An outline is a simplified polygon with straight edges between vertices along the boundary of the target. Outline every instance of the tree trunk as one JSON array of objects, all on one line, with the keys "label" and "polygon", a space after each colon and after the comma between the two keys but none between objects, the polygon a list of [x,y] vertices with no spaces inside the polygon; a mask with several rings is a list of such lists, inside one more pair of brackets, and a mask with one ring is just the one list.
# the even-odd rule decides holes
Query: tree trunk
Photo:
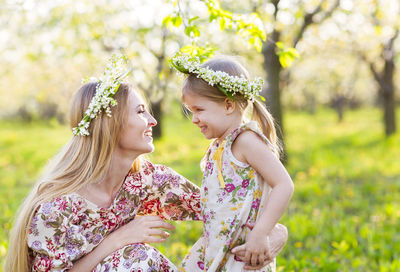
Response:
[{"label": "tree trunk", "polygon": [[385,61],[385,63],[380,82],[380,94],[382,98],[382,103],[383,103],[385,131],[386,136],[390,136],[396,132],[395,107],[395,90],[393,78],[395,69],[394,58],[395,54],[392,47],[394,39],[396,39],[398,32],[397,31],[384,50],[383,54]]},{"label": "tree trunk", "polygon": [[268,108],[275,120],[276,125],[277,135],[281,142],[283,150],[282,155],[282,160],[284,163],[287,159],[287,156],[284,143],[284,132],[282,111],[281,102],[280,77],[282,69],[279,59],[275,51],[275,45],[274,41],[279,41],[280,36],[280,32],[274,31],[270,36],[271,38],[266,41],[263,45],[262,51],[264,59],[264,68],[266,72],[267,76],[267,87],[263,91],[263,95],[266,99],[266,103]]},{"label": "tree trunk", "polygon": [[393,80],[394,68],[394,62],[392,58],[385,60],[385,67],[383,73],[383,79],[381,82],[381,92],[384,114],[385,133],[387,137],[396,132],[396,125],[395,104],[395,100],[394,89],[395,89]]},{"label": "tree trunk", "polygon": [[157,125],[153,127],[153,131],[152,134],[154,139],[158,139],[161,137],[162,133],[162,107],[161,109],[162,101],[164,100],[160,99],[159,101],[155,102],[151,102],[151,108],[153,116],[156,120],[157,121]]},{"label": "tree trunk", "polygon": [[392,91],[393,92],[388,92],[383,95],[384,118],[385,128],[385,132],[386,136],[390,136],[390,135],[395,133],[396,131],[396,124],[395,105],[394,92]]}]

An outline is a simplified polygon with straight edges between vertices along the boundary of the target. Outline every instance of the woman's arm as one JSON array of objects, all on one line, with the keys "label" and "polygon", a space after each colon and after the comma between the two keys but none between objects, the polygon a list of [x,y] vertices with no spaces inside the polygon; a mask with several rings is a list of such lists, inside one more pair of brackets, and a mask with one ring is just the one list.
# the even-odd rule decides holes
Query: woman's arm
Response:
[{"label": "woman's arm", "polygon": [[161,165],[154,165],[146,161],[143,172],[147,187],[147,197],[142,202],[142,206],[139,213],[144,215],[149,214],[155,214],[160,215],[163,219],[176,221],[177,220],[201,220],[200,193],[200,188],[167,166]]},{"label": "woman's arm", "polygon": [[89,272],[93,270],[95,266],[113,252],[127,245],[135,243],[160,243],[165,241],[165,239],[169,237],[169,233],[161,229],[167,229],[172,230],[174,227],[157,216],[139,216],[127,224],[114,231],[103,239],[95,249],[74,263],[72,268],[71,272],[77,271],[82,272],[88,271]]}]

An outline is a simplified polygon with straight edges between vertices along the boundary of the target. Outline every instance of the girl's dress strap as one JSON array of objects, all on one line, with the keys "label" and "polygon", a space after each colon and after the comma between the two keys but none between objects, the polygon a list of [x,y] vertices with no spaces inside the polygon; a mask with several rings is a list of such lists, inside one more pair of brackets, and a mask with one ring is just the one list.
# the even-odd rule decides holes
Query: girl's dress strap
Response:
[{"label": "girl's dress strap", "polygon": [[231,147],[236,138],[240,135],[243,131],[250,130],[258,134],[267,144],[272,150],[274,152],[275,152],[275,148],[271,143],[268,138],[264,135],[260,127],[256,121],[251,121],[242,125],[235,130],[229,135],[227,136],[226,141],[225,148],[231,150]]}]

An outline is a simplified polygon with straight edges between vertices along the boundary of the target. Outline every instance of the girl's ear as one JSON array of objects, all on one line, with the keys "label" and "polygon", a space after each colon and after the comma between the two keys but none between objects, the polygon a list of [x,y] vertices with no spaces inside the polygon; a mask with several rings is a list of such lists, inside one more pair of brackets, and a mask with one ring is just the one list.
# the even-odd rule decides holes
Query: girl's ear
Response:
[{"label": "girl's ear", "polygon": [[224,104],[225,108],[227,114],[230,114],[234,112],[236,107],[236,103],[229,98],[227,98],[224,100]]}]

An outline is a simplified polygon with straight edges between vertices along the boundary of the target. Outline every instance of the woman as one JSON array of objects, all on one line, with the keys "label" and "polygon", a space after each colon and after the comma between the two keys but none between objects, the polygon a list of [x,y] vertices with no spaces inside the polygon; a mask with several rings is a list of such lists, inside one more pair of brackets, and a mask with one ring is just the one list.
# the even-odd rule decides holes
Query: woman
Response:
[{"label": "woman", "polygon": [[200,220],[200,199],[199,188],[169,168],[161,165],[154,165],[148,161],[141,159],[140,155],[154,151],[151,129],[157,122],[149,113],[143,100],[131,86],[121,82],[124,73],[119,70],[119,59],[114,59],[101,80],[83,85],[75,95],[72,104],[70,119],[75,134],[49,166],[48,172],[38,183],[22,205],[12,231],[6,260],[5,271],[177,271],[177,269],[167,258],[154,248],[146,244],[162,242],[170,235],[162,229],[173,229],[173,226],[163,220]]}]

